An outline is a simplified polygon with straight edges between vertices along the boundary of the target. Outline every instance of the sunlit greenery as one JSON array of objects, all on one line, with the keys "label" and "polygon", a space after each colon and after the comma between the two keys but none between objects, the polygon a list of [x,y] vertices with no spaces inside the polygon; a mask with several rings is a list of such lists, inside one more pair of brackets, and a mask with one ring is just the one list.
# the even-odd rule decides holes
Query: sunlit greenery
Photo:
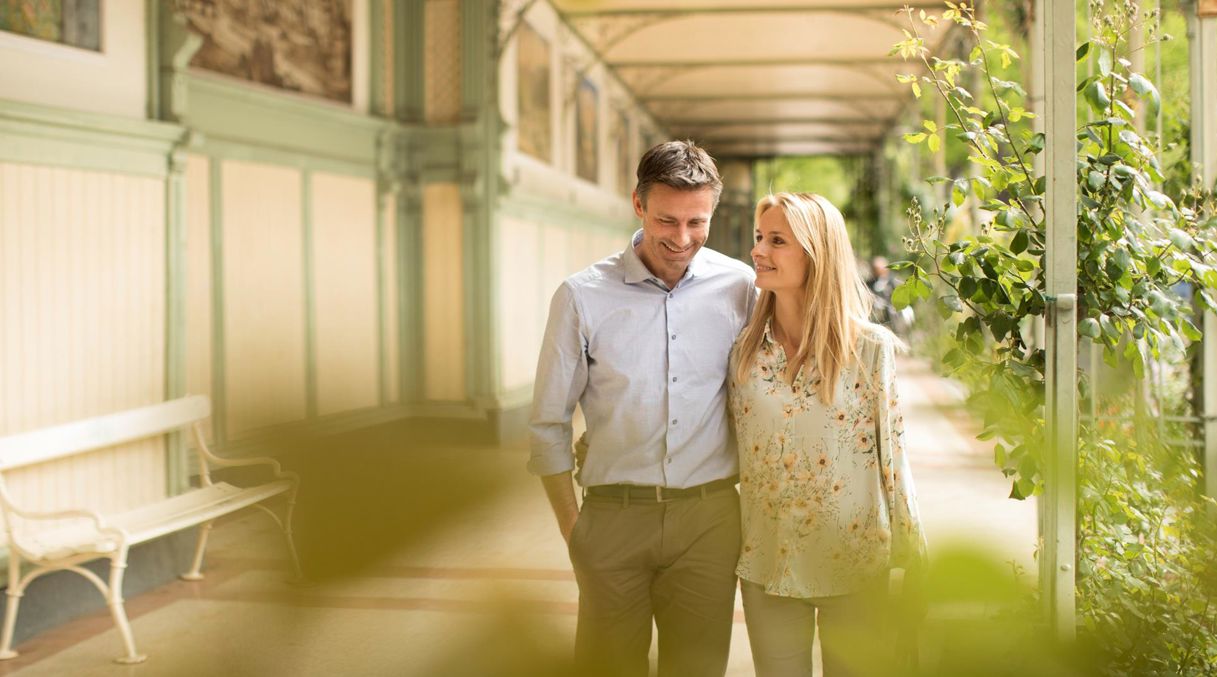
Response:
[{"label": "sunlit greenery", "polygon": [[[941,362],[971,388],[970,403],[984,420],[983,438],[994,440],[995,462],[1011,480],[1014,499],[1043,491],[1045,350],[1035,328],[1055,310],[1046,289],[1045,181],[1034,165],[1046,139],[1031,127],[1026,93],[1017,76],[1018,51],[989,32],[989,27],[969,5],[948,3],[941,15],[910,12],[907,38],[892,51],[923,66],[926,74],[901,76],[917,97],[935,98],[946,107],[946,121],[927,119],[903,138],[932,154],[955,142],[968,151],[966,170],[938,180],[948,198],[944,203],[910,206],[908,279],[893,298],[898,305],[920,302],[932,305],[954,333]],[[1079,42],[1078,214],[1078,331],[1114,367],[1126,365],[1137,379],[1170,355],[1178,359],[1187,344],[1200,338],[1191,303],[1213,310],[1216,282],[1213,197],[1193,190],[1177,158],[1186,151],[1185,124],[1166,124],[1162,143],[1167,163],[1159,159],[1155,125],[1141,122],[1163,108],[1180,121],[1186,105],[1173,90],[1166,102],[1149,75],[1135,70],[1127,37],[1144,30],[1144,44],[1167,61],[1180,53],[1166,48],[1156,11],[1140,11],[1135,3],[1093,1],[1089,4],[1088,38]],[[1098,668],[1104,674],[1210,674],[1217,669],[1217,576],[1210,561],[1217,539],[1198,490],[1199,470],[1190,450],[1169,446],[1132,422],[1107,424],[1097,420],[1084,426],[1079,442],[1078,612]],[[953,23],[972,37],[970,53],[960,59],[931,57],[920,31],[941,22]],[[970,205],[986,216],[981,226],[960,234],[955,214]],[[1084,397],[1091,397],[1085,373],[1079,375]],[[1110,402],[1109,407],[1133,408],[1132,400]]]}]

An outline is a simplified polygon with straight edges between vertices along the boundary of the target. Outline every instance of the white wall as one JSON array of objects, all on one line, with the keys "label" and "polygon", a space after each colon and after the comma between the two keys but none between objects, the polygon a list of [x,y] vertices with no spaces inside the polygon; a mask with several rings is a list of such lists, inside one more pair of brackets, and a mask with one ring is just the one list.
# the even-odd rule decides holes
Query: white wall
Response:
[{"label": "white wall", "polygon": [[140,0],[110,0],[101,2],[103,39],[100,53],[0,31],[0,98],[130,117],[143,118],[146,112],[146,42],[144,2]]}]

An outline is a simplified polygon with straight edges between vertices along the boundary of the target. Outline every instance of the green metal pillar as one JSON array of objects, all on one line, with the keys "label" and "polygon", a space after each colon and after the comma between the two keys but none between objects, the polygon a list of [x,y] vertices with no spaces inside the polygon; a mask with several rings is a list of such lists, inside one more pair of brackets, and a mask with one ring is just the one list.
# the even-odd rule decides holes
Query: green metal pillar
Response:
[{"label": "green metal pillar", "polygon": [[1048,621],[1058,639],[1069,641],[1075,637],[1076,501],[1077,446],[1077,341],[1076,310],[1077,202],[1075,134],[1076,118],[1075,68],[1076,16],[1073,0],[1045,0],[1036,15],[1043,32],[1044,111],[1046,135],[1045,157],[1047,246],[1045,265],[1050,303],[1046,318],[1046,446],[1042,469],[1045,489],[1042,499],[1041,520],[1042,548],[1039,583]]},{"label": "green metal pillar", "polygon": [[[1190,60],[1189,70],[1191,90],[1191,157],[1199,179],[1207,189],[1213,190],[1217,181],[1217,17],[1198,17],[1196,2],[1191,2],[1188,11],[1188,29]],[[1205,493],[1210,496],[1217,496],[1217,316],[1207,311],[1204,318],[1203,369],[1203,404]]]}]

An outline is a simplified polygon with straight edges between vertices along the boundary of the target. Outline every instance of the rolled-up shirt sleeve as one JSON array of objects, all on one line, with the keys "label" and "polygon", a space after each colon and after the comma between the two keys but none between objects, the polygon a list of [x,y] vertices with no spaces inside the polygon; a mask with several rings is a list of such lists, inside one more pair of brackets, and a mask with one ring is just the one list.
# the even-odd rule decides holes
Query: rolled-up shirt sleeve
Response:
[{"label": "rolled-up shirt sleeve", "polygon": [[575,469],[575,461],[572,450],[572,418],[574,409],[585,389],[588,375],[585,343],[574,293],[569,283],[563,283],[553,295],[537,368],[529,430],[531,452],[527,467],[532,474],[542,476],[566,472]]}]

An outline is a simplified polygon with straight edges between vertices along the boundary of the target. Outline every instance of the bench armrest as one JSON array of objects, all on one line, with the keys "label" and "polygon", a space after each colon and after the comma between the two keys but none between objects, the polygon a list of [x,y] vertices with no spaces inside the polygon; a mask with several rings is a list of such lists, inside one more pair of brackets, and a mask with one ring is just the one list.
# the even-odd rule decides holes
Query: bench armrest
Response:
[{"label": "bench armrest", "polygon": [[204,455],[208,463],[215,467],[243,467],[263,465],[269,465],[276,479],[288,479],[298,482],[298,473],[283,470],[279,461],[269,457],[261,457],[237,459],[226,459],[215,455],[207,451]]},{"label": "bench armrest", "polygon": [[93,528],[99,533],[114,537],[122,546],[128,539],[128,535],[123,529],[109,525],[103,517],[95,511],[87,509],[69,509],[50,511],[32,511],[23,509],[5,500],[7,512],[24,520],[37,521],[76,520],[88,520]]},{"label": "bench armrest", "polygon": [[269,466],[275,479],[288,479],[294,484],[299,484],[299,475],[294,472],[283,470],[279,461],[269,457],[262,457],[235,459],[228,459],[218,456],[211,452],[206,443],[200,425],[196,423],[194,427],[195,450],[200,460],[200,468],[202,481],[207,485],[211,484],[209,471],[211,467],[220,468],[227,468],[257,466],[262,465]]}]

